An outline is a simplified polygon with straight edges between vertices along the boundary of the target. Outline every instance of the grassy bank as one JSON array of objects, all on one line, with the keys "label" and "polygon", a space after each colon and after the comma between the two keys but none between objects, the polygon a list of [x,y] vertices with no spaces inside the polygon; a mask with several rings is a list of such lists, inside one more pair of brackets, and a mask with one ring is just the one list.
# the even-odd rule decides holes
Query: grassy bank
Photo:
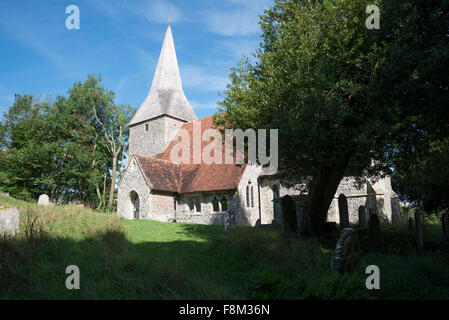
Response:
[{"label": "grassy bank", "polygon": [[[37,298],[50,299],[261,299],[267,298],[280,299],[404,299],[449,298],[449,245],[442,240],[440,226],[433,224],[425,225],[426,249],[424,253],[417,252],[414,247],[414,237],[405,226],[383,226],[382,241],[376,251],[369,250],[366,235],[361,235],[361,246],[364,254],[359,269],[354,276],[331,275],[330,262],[338,235],[330,235],[317,239],[304,240],[285,236],[276,228],[236,228],[225,234],[221,226],[207,226],[146,221],[129,221],[75,206],[62,206],[42,207],[8,198],[0,197],[0,205],[7,204],[17,206],[21,213],[20,233],[16,237],[0,239],[0,298],[5,299]],[[378,265],[381,272],[381,290],[370,291],[365,288],[365,267],[372,264]],[[81,290],[67,290],[65,286],[66,277],[65,270],[68,265],[77,265],[81,272]]]}]

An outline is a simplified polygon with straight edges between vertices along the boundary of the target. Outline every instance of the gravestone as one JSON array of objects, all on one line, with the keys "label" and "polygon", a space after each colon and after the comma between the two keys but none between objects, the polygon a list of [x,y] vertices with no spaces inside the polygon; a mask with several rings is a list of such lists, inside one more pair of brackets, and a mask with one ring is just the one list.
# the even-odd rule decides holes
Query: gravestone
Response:
[{"label": "gravestone", "polygon": [[228,210],[225,214],[225,220],[224,218],[225,224],[225,231],[226,231],[236,226],[236,216],[233,210],[231,209],[232,210]]},{"label": "gravestone", "polygon": [[381,238],[380,229],[380,222],[377,214],[372,214],[370,216],[368,224],[369,232],[371,247],[373,248],[377,247],[380,242]]},{"label": "gravestone", "polygon": [[42,194],[41,196],[40,194],[38,201],[38,205],[48,206],[50,203],[48,195],[44,194]]},{"label": "gravestone", "polygon": [[0,236],[7,235],[12,236],[16,234],[19,230],[19,222],[20,214],[17,208],[10,206],[0,206]]},{"label": "gravestone", "polygon": [[415,228],[417,240],[417,246],[420,251],[422,251],[424,246],[423,234],[421,218],[420,210],[419,209],[415,209],[414,218],[415,216]]},{"label": "gravestone", "polygon": [[449,236],[449,214],[448,212],[444,212],[441,217],[442,223],[443,233],[446,238],[448,238]]},{"label": "gravestone", "polygon": [[309,214],[308,210],[308,206],[309,196],[307,195],[300,195],[295,197],[297,198],[294,200],[296,208],[299,213],[299,234],[304,237],[309,237],[311,234],[311,223]]},{"label": "gravestone", "polygon": [[367,223],[367,219],[365,206],[360,206],[358,210],[359,223],[359,227],[363,228],[366,227]]},{"label": "gravestone", "polygon": [[414,223],[412,218],[410,218],[412,217],[408,218],[409,227],[409,231],[411,231],[411,233],[414,229]]},{"label": "gravestone", "polygon": [[1,192],[0,191],[0,196],[7,197],[9,197],[9,193]]},{"label": "gravestone", "polygon": [[350,223],[349,220],[348,205],[346,196],[344,194],[340,194],[340,196],[338,198],[339,215],[340,221],[340,229],[344,230],[342,229],[349,227]]},{"label": "gravestone", "polygon": [[342,274],[354,272],[358,263],[360,259],[360,252],[356,232],[351,228],[346,228],[342,231],[336,246],[335,255],[331,261],[331,265],[333,272]]},{"label": "gravestone", "polygon": [[283,223],[283,230],[284,232],[297,234],[298,232],[298,225],[296,213],[296,206],[292,198],[288,195],[287,195],[281,198],[282,213]]}]

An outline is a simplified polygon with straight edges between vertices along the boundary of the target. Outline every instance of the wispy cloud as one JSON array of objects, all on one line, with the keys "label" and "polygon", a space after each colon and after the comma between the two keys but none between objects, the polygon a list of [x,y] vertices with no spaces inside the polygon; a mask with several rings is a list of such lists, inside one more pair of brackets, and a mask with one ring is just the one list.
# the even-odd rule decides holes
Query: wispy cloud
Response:
[{"label": "wispy cloud", "polygon": [[46,43],[48,39],[44,38],[41,32],[44,28],[41,21],[32,18],[28,15],[19,15],[14,12],[9,12],[9,14],[0,14],[0,26],[12,39],[20,44],[33,50],[48,60],[61,71],[70,76],[74,76],[76,73],[71,68],[69,61],[62,54],[58,53],[54,47]]},{"label": "wispy cloud", "polygon": [[244,39],[227,40],[222,43],[227,50],[235,57],[237,58],[241,58],[242,56],[251,57],[252,57],[253,52],[254,54],[259,45],[259,41],[258,39],[250,38],[242,38]]},{"label": "wispy cloud", "polygon": [[222,2],[221,6],[209,9],[204,12],[205,22],[211,32],[226,36],[242,36],[256,34],[261,30],[258,23],[260,14],[262,14],[264,9],[268,7],[272,2],[272,0],[250,0],[246,1],[240,0],[227,0]]},{"label": "wispy cloud", "polygon": [[168,1],[159,0],[155,0],[145,4],[140,3],[134,6],[134,10],[144,16],[148,21],[158,23],[162,23],[166,24],[170,21],[173,22],[177,22],[182,21],[184,17],[180,9],[174,4]]},{"label": "wispy cloud", "polygon": [[225,75],[217,75],[211,74],[211,69],[204,69],[197,66],[188,65],[186,66],[181,66],[181,73],[183,85],[184,87],[193,88],[200,88],[207,91],[215,91],[215,92],[223,90],[228,82],[228,77]]},{"label": "wispy cloud", "polygon": [[204,102],[200,102],[195,100],[191,100],[193,101],[190,101],[190,104],[194,110],[201,110],[216,111],[217,109],[217,103],[214,101]]}]

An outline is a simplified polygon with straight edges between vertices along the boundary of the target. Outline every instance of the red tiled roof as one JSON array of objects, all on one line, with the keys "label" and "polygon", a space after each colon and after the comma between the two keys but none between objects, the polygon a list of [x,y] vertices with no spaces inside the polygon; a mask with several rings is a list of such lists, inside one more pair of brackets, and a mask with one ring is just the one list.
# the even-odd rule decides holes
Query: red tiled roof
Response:
[{"label": "red tiled roof", "polygon": [[[190,164],[177,164],[170,161],[170,155],[173,148],[179,143],[176,138],[170,143],[165,151],[154,158],[140,155],[136,155],[137,160],[144,173],[146,179],[153,188],[162,191],[166,191],[182,193],[187,193],[205,191],[210,191],[231,190],[237,188],[247,164],[240,165],[234,164],[193,164],[193,121],[184,124],[181,128],[188,131],[190,138]],[[213,128],[214,122],[213,116],[198,120],[201,124],[201,135],[208,129]],[[205,146],[211,142],[201,142],[201,152]]]},{"label": "red tiled roof", "polygon": [[159,159],[151,157],[143,156],[135,154],[136,159],[139,165],[142,170],[147,181],[153,189],[164,191],[178,192],[179,188],[180,180],[180,165],[175,164]]}]

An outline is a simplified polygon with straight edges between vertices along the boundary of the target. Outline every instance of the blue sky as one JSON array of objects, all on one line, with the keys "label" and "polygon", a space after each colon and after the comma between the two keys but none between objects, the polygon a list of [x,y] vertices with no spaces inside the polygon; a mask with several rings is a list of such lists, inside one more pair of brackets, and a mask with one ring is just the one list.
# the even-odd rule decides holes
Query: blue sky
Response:
[{"label": "blue sky", "polygon": [[[129,104],[137,109],[149,91],[168,22],[170,18],[185,93],[199,118],[214,114],[220,91],[224,90],[228,81],[228,71],[245,55],[250,55],[259,45],[261,33],[257,17],[273,4],[273,0],[186,0],[182,1],[148,0],[77,0],[65,1],[0,0],[0,118],[12,103],[15,93],[41,94],[43,98],[49,95],[54,98],[59,94],[65,95],[74,82],[84,80],[89,73],[102,76],[104,86],[116,92],[116,102]],[[80,30],[68,30],[65,26],[67,15],[64,10],[70,5],[77,5],[80,10]]]}]

